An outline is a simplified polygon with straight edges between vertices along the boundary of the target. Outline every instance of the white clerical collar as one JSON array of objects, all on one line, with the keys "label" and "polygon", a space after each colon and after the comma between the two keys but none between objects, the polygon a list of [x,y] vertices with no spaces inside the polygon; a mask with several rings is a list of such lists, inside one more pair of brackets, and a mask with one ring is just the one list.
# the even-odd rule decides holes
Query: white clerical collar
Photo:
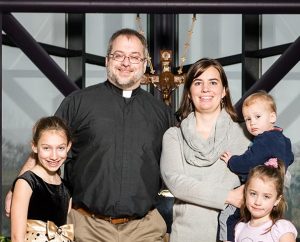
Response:
[{"label": "white clerical collar", "polygon": [[132,94],[132,90],[123,90],[122,96],[126,98],[130,98]]}]

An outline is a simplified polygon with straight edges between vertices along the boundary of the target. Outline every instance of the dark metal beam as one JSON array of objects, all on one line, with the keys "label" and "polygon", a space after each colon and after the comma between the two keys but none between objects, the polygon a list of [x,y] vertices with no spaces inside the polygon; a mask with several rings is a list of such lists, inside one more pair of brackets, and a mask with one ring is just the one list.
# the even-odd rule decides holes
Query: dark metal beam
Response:
[{"label": "dark metal beam", "polygon": [[255,92],[259,90],[264,90],[267,92],[269,92],[299,61],[300,59],[300,36],[289,47],[273,64],[261,77],[243,96],[236,104],[235,106],[240,118],[242,117],[241,107],[243,102],[246,97]]},{"label": "dark metal beam", "polygon": [[[154,14],[149,16],[149,20],[150,24],[148,32],[149,39],[148,43],[149,49],[149,53],[151,57],[154,69],[156,74],[161,73],[160,50],[172,50],[172,61],[173,59],[172,65],[174,65],[174,60],[178,59],[175,54],[178,53],[178,24],[177,15],[173,14]],[[150,89],[154,96],[159,96],[161,99],[161,93],[154,89]],[[174,107],[174,103],[172,103],[172,107]]]},{"label": "dark metal beam", "polygon": [[68,75],[70,79],[74,82],[81,88],[85,87],[85,53],[85,14],[80,14],[69,13],[67,16],[66,27],[68,48],[79,51],[82,55],[71,57],[66,58],[68,69]]},{"label": "dark metal beam", "polygon": [[150,40],[148,44],[149,48],[150,55],[152,58],[154,68],[159,74],[161,69],[160,62],[160,50],[166,49],[171,50],[173,55],[172,58],[173,61],[176,60],[175,54],[178,50],[178,42],[176,33],[177,33],[176,26],[177,28],[176,20],[177,16],[174,14],[164,14],[160,15],[155,13],[154,15],[150,15],[150,28],[149,32]]},{"label": "dark metal beam", "polygon": [[45,75],[57,88],[61,93],[65,96],[78,89],[79,89],[74,82],[71,81],[65,73],[51,57],[47,53],[35,40],[18,21],[14,18],[12,14],[3,14],[3,30],[9,35],[11,39],[30,59]]},{"label": "dark metal beam", "polygon": [[[2,57],[0,60],[0,86],[2,91],[0,95],[1,100],[4,100],[2,98],[3,89],[2,88]],[[2,196],[3,188],[3,179],[0,179],[0,201],[2,202],[3,200]],[[1,173],[0,174],[2,174],[2,149],[1,147],[0,154],[0,169]],[[3,231],[2,226],[2,219],[3,209],[1,209],[0,216],[1,214],[0,221],[0,231]],[[2,34],[0,37],[0,45],[1,43],[0,50],[0,56],[2,56]],[[0,13],[0,27],[2,33],[2,13]],[[1,123],[1,128],[0,135],[1,133],[1,138],[3,137],[2,134],[2,121]],[[2,119],[2,113],[1,111],[0,115],[1,121]],[[1,107],[2,105],[2,101],[1,102]],[[1,109],[2,111],[2,108]]]},{"label": "dark metal beam", "polygon": [[[266,48],[254,51],[248,51],[247,54],[248,57],[263,58],[279,55],[280,55],[285,52],[292,43],[287,43],[289,44],[285,44]],[[215,58],[223,65],[221,66],[225,66],[237,64],[242,62],[242,54],[235,54],[237,55],[225,56],[227,57]],[[185,65],[183,68],[183,72],[186,73],[191,65],[189,64],[190,65]],[[173,71],[174,74],[178,67],[175,67]]]},{"label": "dark metal beam", "polygon": [[[81,51],[78,51],[56,46],[48,44],[38,42],[39,45],[50,55],[66,58],[67,57],[74,57],[79,56],[82,54]],[[17,47],[16,45],[7,34],[2,34],[2,44],[8,46],[13,47]]]},{"label": "dark metal beam", "polygon": [[242,19],[242,93],[245,93],[250,87],[256,83],[260,76],[261,59],[256,57],[250,56],[249,58],[248,54],[252,51],[256,51],[260,49],[261,45],[261,15],[249,15],[243,14]]},{"label": "dark metal beam", "polygon": [[[85,56],[85,62],[89,64],[92,64],[105,67],[105,57],[87,53],[82,53],[82,51],[74,50],[69,48],[65,48],[52,45],[38,42],[39,45],[50,55],[66,58],[69,57],[77,57],[83,55]],[[2,34],[2,44],[8,46],[13,47],[17,47],[11,39],[6,34]]]},{"label": "dark metal beam", "polygon": [[260,49],[256,51],[248,51],[247,54],[248,57],[259,58],[264,58],[268,57],[282,54],[292,43],[286,43],[288,44],[284,44],[270,47],[262,49]]},{"label": "dark metal beam", "polygon": [[82,13],[140,13],[171,14],[175,12],[176,14],[185,13],[211,13],[218,14],[222,13],[253,14],[293,14],[300,13],[300,0],[216,0],[167,0],[163,1],[155,0],[151,1],[139,0],[122,1],[102,0],[93,0],[89,1],[83,0],[7,0],[5,1],[0,1],[0,11],[5,12],[59,12]]},{"label": "dark metal beam", "polygon": [[[238,54],[229,56],[226,57],[216,58],[222,65],[223,66],[225,66],[237,64],[241,63],[242,59],[242,55],[241,54]],[[191,64],[188,64],[183,66],[183,72],[186,73],[187,73],[188,69],[190,68]],[[178,67],[176,67],[173,69],[173,73],[175,73],[178,69]]]},{"label": "dark metal beam", "polygon": [[[292,43],[288,43],[280,45],[266,48],[255,51],[248,51],[247,54],[248,57],[263,58],[269,57],[277,55],[281,55]],[[61,57],[73,57],[82,55],[81,51],[73,50],[47,44],[42,43],[38,42],[48,54],[51,55]],[[237,54],[229,56],[217,58],[218,61],[224,66],[232,65],[236,64],[241,63],[242,58],[242,54]],[[85,53],[85,57],[86,63],[105,67],[105,57],[92,54],[88,53]],[[10,39],[6,34],[2,34],[2,44],[13,47],[17,47]],[[190,64],[183,66],[183,72],[186,73],[191,65]],[[172,67],[172,72],[175,73],[179,67]],[[147,73],[150,73],[149,68],[147,68]],[[179,58],[175,57],[176,61]]]},{"label": "dark metal beam", "polygon": [[103,56],[93,55],[95,54],[90,54],[86,53],[85,55],[85,59],[86,63],[91,64],[92,64],[105,67],[105,57]]}]

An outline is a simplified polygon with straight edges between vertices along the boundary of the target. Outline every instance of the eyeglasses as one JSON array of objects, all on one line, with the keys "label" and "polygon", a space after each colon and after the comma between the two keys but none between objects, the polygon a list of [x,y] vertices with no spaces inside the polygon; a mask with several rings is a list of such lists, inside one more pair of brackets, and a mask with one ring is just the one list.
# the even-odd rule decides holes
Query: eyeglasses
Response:
[{"label": "eyeglasses", "polygon": [[124,58],[128,58],[129,62],[132,64],[139,64],[139,63],[144,61],[145,59],[146,58],[142,58],[138,56],[134,55],[127,56],[123,53],[115,52],[117,53],[109,54],[109,56],[114,60],[120,62],[122,62],[126,59]]}]

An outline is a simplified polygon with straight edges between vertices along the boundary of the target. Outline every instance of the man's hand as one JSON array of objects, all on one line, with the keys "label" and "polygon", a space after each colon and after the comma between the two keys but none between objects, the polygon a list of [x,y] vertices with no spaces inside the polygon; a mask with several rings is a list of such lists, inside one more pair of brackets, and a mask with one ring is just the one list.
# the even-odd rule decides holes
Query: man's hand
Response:
[{"label": "man's hand", "polygon": [[13,194],[11,190],[7,193],[5,200],[5,214],[9,219],[10,217],[11,208],[12,196]]}]

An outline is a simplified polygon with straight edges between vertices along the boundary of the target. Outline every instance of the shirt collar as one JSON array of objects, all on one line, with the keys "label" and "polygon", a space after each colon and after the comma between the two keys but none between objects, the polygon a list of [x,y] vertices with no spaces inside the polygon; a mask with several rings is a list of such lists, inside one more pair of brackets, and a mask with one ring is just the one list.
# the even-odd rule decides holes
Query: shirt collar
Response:
[{"label": "shirt collar", "polygon": [[105,83],[106,86],[110,88],[113,92],[117,93],[117,94],[126,98],[129,98],[134,96],[140,91],[140,87],[135,88],[137,89],[132,90],[131,95],[132,96],[124,96],[124,95],[129,94],[127,93],[125,94],[125,93],[123,95],[123,92],[125,90],[118,88],[120,87],[117,87],[111,83],[111,82],[107,80]]}]

